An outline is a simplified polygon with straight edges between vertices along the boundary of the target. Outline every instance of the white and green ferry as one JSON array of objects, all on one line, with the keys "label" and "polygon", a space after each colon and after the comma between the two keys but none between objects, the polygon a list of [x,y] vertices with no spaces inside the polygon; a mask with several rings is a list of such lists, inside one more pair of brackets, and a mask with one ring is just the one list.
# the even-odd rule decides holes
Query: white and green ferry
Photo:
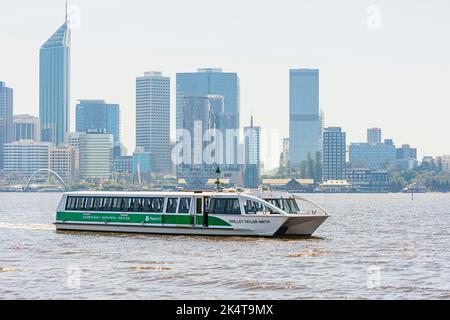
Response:
[{"label": "white and green ferry", "polygon": [[[55,225],[57,230],[101,232],[138,233],[184,235],[233,236],[277,236],[292,235],[311,236],[315,231],[329,216],[323,208],[311,201],[303,197],[287,194],[257,191],[242,192],[231,190],[219,192],[72,192],[64,194],[58,206]],[[301,209],[304,203],[309,203],[313,207],[308,211]]]}]

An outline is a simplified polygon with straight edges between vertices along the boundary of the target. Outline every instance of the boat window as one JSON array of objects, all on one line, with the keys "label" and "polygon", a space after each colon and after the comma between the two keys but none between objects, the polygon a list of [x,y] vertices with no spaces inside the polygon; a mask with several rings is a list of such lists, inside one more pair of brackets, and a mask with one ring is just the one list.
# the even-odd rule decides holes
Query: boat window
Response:
[{"label": "boat window", "polygon": [[88,200],[84,197],[81,197],[78,201],[77,206],[77,210],[84,211],[86,206],[86,200]]},{"label": "boat window", "polygon": [[77,200],[79,198],[73,197],[68,197],[67,199],[66,206],[66,210],[76,210]]},{"label": "boat window", "polygon": [[90,197],[85,199],[87,200],[86,201],[84,210],[88,211],[92,210],[92,206],[93,200],[95,198]]},{"label": "boat window", "polygon": [[284,203],[283,210],[288,213],[295,214],[299,212],[300,211],[296,201],[293,199],[284,199],[283,202]]},{"label": "boat window", "polygon": [[112,211],[113,198],[104,198],[103,200],[103,204],[101,208],[102,211]]},{"label": "boat window", "polygon": [[134,198],[127,198],[125,201],[125,210],[131,212],[135,210],[134,203]]},{"label": "boat window", "polygon": [[178,198],[169,198],[167,204],[166,213],[176,213],[178,202]]},{"label": "boat window", "polygon": [[210,213],[215,214],[225,214],[226,203],[226,199],[211,199],[210,208]]},{"label": "boat window", "polygon": [[237,199],[230,199],[218,198],[216,199],[211,199],[210,204],[210,213],[213,214],[241,214],[240,206],[239,204],[239,200]]},{"label": "boat window", "polygon": [[143,212],[144,208],[144,203],[142,198],[135,198],[135,211],[139,212]]},{"label": "boat window", "polygon": [[144,201],[144,211],[147,212],[155,213],[159,213],[163,212],[164,200],[164,198],[145,198]]},{"label": "boat window", "polygon": [[258,210],[258,206],[257,206],[256,202],[250,200],[246,200],[244,207],[245,209],[245,213],[248,214],[257,214]]},{"label": "boat window", "polygon": [[191,199],[189,198],[181,198],[180,201],[178,212],[179,213],[183,213],[185,214],[190,213],[190,209]]},{"label": "boat window", "polygon": [[228,199],[227,202],[226,213],[229,214],[241,214],[240,208],[239,201],[238,199]]},{"label": "boat window", "polygon": [[121,198],[113,198],[112,204],[111,207],[111,211],[120,211],[120,203]]},{"label": "boat window", "polygon": [[97,211],[97,208],[98,198],[92,198],[92,199],[91,203],[90,208],[89,210],[93,211]]}]

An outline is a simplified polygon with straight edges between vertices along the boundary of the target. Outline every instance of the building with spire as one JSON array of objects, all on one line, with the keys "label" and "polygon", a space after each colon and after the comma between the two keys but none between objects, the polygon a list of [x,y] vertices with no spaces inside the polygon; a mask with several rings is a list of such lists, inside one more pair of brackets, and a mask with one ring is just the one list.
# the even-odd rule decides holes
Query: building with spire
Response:
[{"label": "building with spire", "polygon": [[67,1],[66,4],[66,16],[64,24],[40,47],[39,92],[39,114],[41,125],[41,140],[47,142],[51,142],[58,145],[64,142],[65,135],[69,132],[70,121],[70,117],[69,113],[70,109],[70,31],[67,10]]}]

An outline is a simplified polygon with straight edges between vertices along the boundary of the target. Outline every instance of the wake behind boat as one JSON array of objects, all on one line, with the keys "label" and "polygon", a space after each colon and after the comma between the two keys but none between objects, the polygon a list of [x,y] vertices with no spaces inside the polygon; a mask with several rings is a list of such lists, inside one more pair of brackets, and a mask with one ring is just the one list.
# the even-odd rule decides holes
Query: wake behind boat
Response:
[{"label": "wake behind boat", "polygon": [[[234,190],[218,192],[84,192],[64,193],[57,210],[55,226],[57,230],[86,231],[187,235],[232,236],[262,236],[266,237],[292,235],[311,236],[316,230],[329,216],[325,210],[315,203],[303,197],[287,194],[258,191],[241,192]],[[300,209],[307,203],[311,204],[315,209],[308,211]]]}]

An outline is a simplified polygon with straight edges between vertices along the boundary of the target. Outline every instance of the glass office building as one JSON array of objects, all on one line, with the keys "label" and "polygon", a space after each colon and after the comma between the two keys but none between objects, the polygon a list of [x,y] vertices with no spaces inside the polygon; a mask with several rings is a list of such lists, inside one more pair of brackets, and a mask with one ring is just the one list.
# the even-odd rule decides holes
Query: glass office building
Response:
[{"label": "glass office building", "polygon": [[212,69],[200,69],[196,72],[190,73],[177,73],[176,80],[176,119],[177,129],[182,128],[183,122],[183,114],[184,96],[200,95],[219,95],[224,97],[224,112],[232,115],[234,123],[233,129],[239,129],[240,103],[240,85],[237,73],[227,73],[222,71],[222,69]]},{"label": "glass office building", "polygon": [[120,142],[120,110],[118,104],[108,104],[103,100],[80,100],[76,107],[76,132],[85,132],[89,129],[99,129],[97,130],[105,129],[107,133],[113,135],[114,139],[114,142]]},{"label": "glass office building", "polygon": [[395,167],[396,159],[396,148],[391,139],[387,139],[382,143],[354,143],[350,144],[349,151],[349,158],[351,166],[355,168],[365,168],[375,170],[392,168]]},{"label": "glass office building", "polygon": [[320,134],[319,99],[319,70],[315,69],[295,69],[290,71],[290,131],[289,135],[290,141],[290,149],[289,160],[292,165],[297,166],[307,159],[309,154],[313,159],[315,155],[320,149]]},{"label": "glass office building", "polygon": [[70,31],[67,20],[42,46],[40,50],[39,115],[41,123],[41,140],[54,143],[57,145],[64,143],[64,138],[69,131],[70,123],[70,117],[69,113],[70,109]]}]

